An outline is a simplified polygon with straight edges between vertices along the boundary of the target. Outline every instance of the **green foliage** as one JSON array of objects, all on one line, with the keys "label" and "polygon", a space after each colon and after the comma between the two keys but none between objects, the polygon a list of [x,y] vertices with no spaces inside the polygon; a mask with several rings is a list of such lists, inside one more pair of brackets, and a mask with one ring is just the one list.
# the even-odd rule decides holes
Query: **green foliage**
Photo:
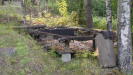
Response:
[{"label": "green foliage", "polygon": [[[14,23],[9,23],[7,24],[0,24],[0,47],[15,47],[17,52],[15,56],[9,57],[4,57],[5,65],[1,66],[0,67],[1,73],[2,71],[4,75],[26,75],[30,73],[30,74],[37,75],[52,75],[56,73],[58,71],[60,75],[65,75],[66,72],[69,72],[70,74],[71,75],[87,75],[92,73],[94,71],[90,69],[93,68],[99,67],[99,66],[95,64],[97,63],[96,59],[77,59],[77,58],[72,60],[70,63],[65,63],[65,64],[60,61],[59,62],[59,58],[57,58],[55,53],[56,52],[52,51],[49,53],[44,52],[41,47],[37,45],[36,41],[35,41],[28,35],[20,33],[19,35],[16,31],[15,31],[11,29],[11,26],[14,26]],[[84,53],[83,57],[86,57],[86,54],[88,57],[88,54]],[[95,70],[96,73],[96,71],[100,73],[100,70]],[[98,75],[100,74],[95,74]],[[92,63],[93,61],[93,65]]]},{"label": "green foliage", "polygon": [[83,50],[75,53],[77,54],[75,56],[78,58],[85,58],[96,59],[95,57],[96,57],[93,52],[91,52],[87,50]]},{"label": "green foliage", "polygon": [[79,16],[77,12],[76,11],[72,11],[72,13],[70,15],[71,19],[74,23],[78,25],[79,20]]},{"label": "green foliage", "polygon": [[[131,21],[132,31],[133,33],[133,8],[131,8]],[[132,3],[133,5],[133,2]]]},{"label": "green foliage", "polygon": [[112,0],[112,16],[115,18],[117,18],[117,5],[118,7],[117,3],[118,5],[118,0]]},{"label": "green foliage", "polygon": [[24,0],[24,4],[25,8],[26,8],[30,9],[33,5],[32,0]]},{"label": "green foliage", "polygon": [[[38,18],[32,18],[32,21],[34,25],[42,24],[46,25],[50,27],[66,27],[75,26],[79,26],[78,21],[79,23],[79,18],[77,12],[73,11],[70,15],[64,16],[53,16],[52,13],[44,12],[42,17]],[[28,15],[26,18],[29,22],[30,18]]]},{"label": "green foliage", "polygon": [[[94,24],[94,28],[101,29],[102,29],[106,30],[107,28],[107,23],[106,25],[107,21],[106,23],[106,17],[95,17],[97,16],[93,17]],[[118,20],[114,19],[112,21],[113,30],[116,30],[117,28],[117,21]]]},{"label": "green foliage", "polygon": [[[79,16],[78,15],[79,19],[79,23],[81,24],[85,24],[85,20],[86,20],[85,16],[84,1],[85,0],[74,0],[76,1],[70,0],[55,0],[57,1],[56,4],[54,0],[48,0],[48,8],[51,9],[55,9],[51,12],[57,12],[55,13],[59,12],[58,13],[63,16],[64,14],[64,16],[67,15],[71,14],[73,10],[74,11],[77,12]],[[95,16],[105,17],[106,15],[106,13],[105,0],[92,0],[92,4],[93,14]],[[116,10],[117,6],[117,1],[119,0],[112,0],[112,14],[114,18],[118,17],[116,16],[117,12],[117,8]],[[45,4],[44,1],[45,0],[42,0],[42,4]]]},{"label": "green foliage", "polygon": [[[81,52],[81,54],[77,55],[77,57],[79,56],[81,58],[76,58],[72,59],[72,61],[68,63],[61,63],[63,62],[59,61],[59,58],[53,58],[55,55],[54,51],[50,53],[47,53],[42,50],[42,47],[37,44],[35,40],[33,40],[30,36],[23,33],[19,33],[12,29],[12,25],[13,26],[19,25],[19,23],[14,22],[10,22],[8,23],[0,24],[0,47],[13,47],[16,49],[17,53],[12,57],[4,57],[1,62],[0,70],[3,75],[29,75],[27,74],[36,75],[53,75],[55,74],[66,75],[66,73],[70,75],[98,75],[102,73],[100,72],[104,72],[100,68],[97,61],[93,55],[94,54],[87,51]],[[44,17],[36,18],[31,18],[34,20],[41,21],[45,24],[47,24],[50,26],[77,26],[78,24],[79,17],[81,14],[79,15],[79,12],[75,11],[74,11],[67,14],[71,14],[67,16],[49,16],[49,14],[45,14]],[[102,17],[94,17],[94,23],[96,27],[96,28],[105,29],[106,25],[106,19]],[[10,12],[12,11],[2,11],[2,14]],[[115,29],[115,27],[116,21],[114,18],[113,23]],[[4,59],[4,63],[2,63],[3,61]],[[77,1],[72,1],[75,2]],[[74,6],[76,5],[75,3]],[[53,55],[52,57],[50,56]],[[76,7],[75,9],[77,9]],[[1,57],[0,59],[1,61]],[[16,12],[16,9],[15,10]],[[64,12],[64,9],[63,10]]]},{"label": "green foliage", "polygon": [[59,55],[56,54],[56,50],[53,49],[49,51],[48,54],[49,54],[53,57],[57,57]]},{"label": "green foliage", "polygon": [[66,0],[60,0],[62,1],[57,1],[58,10],[60,14],[60,15],[65,16],[69,15],[68,14],[68,8],[67,10],[68,4],[67,6]]},{"label": "green foliage", "polygon": [[24,58],[19,62],[24,65],[30,62],[31,60],[31,58],[26,57]]},{"label": "green foliage", "polygon": [[133,33],[133,24],[131,29],[132,31]]},{"label": "green foliage", "polygon": [[71,13],[73,11],[79,12],[79,13],[84,11],[83,8],[84,1],[82,0],[74,0],[76,1],[71,0],[67,0],[68,8],[69,13]]},{"label": "green foliage", "polygon": [[93,15],[96,16],[103,16],[103,17],[107,15],[105,15],[106,13],[105,0],[92,0]]},{"label": "green foliage", "polygon": [[7,16],[17,15],[15,16],[19,15],[15,12],[18,12],[15,10],[20,8],[16,7],[13,7],[10,5],[8,6],[4,6],[6,7],[1,6],[0,9],[0,15]]}]

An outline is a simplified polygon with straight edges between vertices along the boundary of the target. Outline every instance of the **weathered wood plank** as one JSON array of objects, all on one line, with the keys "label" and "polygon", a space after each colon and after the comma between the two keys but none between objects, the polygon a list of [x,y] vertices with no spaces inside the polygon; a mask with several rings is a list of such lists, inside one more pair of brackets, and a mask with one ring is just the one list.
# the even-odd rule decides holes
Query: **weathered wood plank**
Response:
[{"label": "weathered wood plank", "polygon": [[12,28],[17,29],[35,29],[46,28],[46,26],[44,25],[37,25],[33,26],[26,25],[22,26],[15,26]]},{"label": "weathered wood plank", "polygon": [[116,56],[114,52],[113,45],[113,44],[112,40],[108,39],[104,39],[106,38],[102,35],[104,34],[98,33],[96,37],[96,44],[99,51],[99,57],[98,55],[100,66],[104,68],[111,68],[116,66]]},{"label": "weathered wood plank", "polygon": [[71,40],[84,41],[90,40],[94,40],[94,36],[90,35],[91,36],[71,36],[60,38],[59,41]]}]

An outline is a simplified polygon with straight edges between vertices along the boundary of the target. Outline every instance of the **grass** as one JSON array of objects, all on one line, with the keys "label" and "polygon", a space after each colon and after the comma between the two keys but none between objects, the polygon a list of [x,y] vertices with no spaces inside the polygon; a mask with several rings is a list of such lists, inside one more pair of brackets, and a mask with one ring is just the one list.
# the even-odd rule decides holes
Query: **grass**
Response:
[{"label": "grass", "polygon": [[11,22],[8,23],[0,24],[0,48],[4,48],[11,47],[15,48],[16,52],[14,56],[5,56],[1,57],[0,62],[1,63],[2,61],[2,64],[0,64],[1,65],[0,68],[1,75],[37,75],[73,75],[100,75],[101,72],[105,72],[103,68],[102,70],[99,66],[96,58],[76,58],[72,59],[72,61],[68,63],[65,63],[61,62],[60,58],[49,54],[54,54],[52,53],[48,53],[44,51],[43,51],[42,47],[37,44],[35,40],[34,40],[28,35],[24,33],[19,33],[11,28],[12,26],[17,25]]},{"label": "grass", "polygon": [[[12,26],[15,26],[20,24],[14,21],[12,22],[4,23],[0,23],[0,48],[4,48],[11,47],[15,48],[16,52],[15,55],[11,56],[6,56],[0,57],[0,74],[3,75],[103,75],[104,69],[101,69],[98,64],[98,62],[96,58],[73,58],[71,62],[65,63],[61,62],[60,58],[52,55],[50,55],[54,53],[48,53],[44,51],[40,45],[38,45],[36,41],[29,36],[29,35],[22,32],[23,33],[20,33],[12,29]],[[117,69],[115,72],[113,71],[117,75],[122,75],[117,73]],[[15,11],[14,15],[16,13]]]}]

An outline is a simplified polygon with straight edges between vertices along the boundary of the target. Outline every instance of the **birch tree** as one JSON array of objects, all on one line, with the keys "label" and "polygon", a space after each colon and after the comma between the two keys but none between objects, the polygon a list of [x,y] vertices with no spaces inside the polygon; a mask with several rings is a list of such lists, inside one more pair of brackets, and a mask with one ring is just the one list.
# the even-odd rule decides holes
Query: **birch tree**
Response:
[{"label": "birch tree", "polygon": [[4,0],[0,0],[0,5],[4,5]]},{"label": "birch tree", "polygon": [[93,26],[92,11],[91,4],[91,0],[84,0],[85,9],[86,15],[86,23],[88,27],[88,28],[92,28]]},{"label": "birch tree", "polygon": [[131,10],[131,5],[130,7],[131,0],[119,0],[118,3],[119,1],[118,8],[118,48],[119,52],[118,56],[119,62],[119,66],[122,72],[126,73],[130,73],[132,69],[132,46],[131,42],[132,44],[131,39],[131,24],[130,22],[131,18],[130,20]]},{"label": "birch tree", "polygon": [[111,0],[106,0],[106,14],[107,26],[108,31],[112,31],[112,11],[111,4]]},{"label": "birch tree", "polygon": [[2,5],[2,0],[0,0],[0,5]]}]

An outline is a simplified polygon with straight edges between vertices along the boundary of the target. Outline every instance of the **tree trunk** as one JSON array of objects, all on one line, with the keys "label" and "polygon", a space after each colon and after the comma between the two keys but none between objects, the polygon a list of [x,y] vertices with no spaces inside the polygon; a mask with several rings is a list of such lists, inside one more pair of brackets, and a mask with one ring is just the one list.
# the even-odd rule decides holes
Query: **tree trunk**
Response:
[{"label": "tree trunk", "polygon": [[88,28],[92,28],[93,26],[92,11],[91,4],[91,0],[85,0],[84,2],[85,6],[86,16],[86,23],[88,27]]},{"label": "tree trunk", "polygon": [[119,0],[118,11],[118,48],[119,52],[118,56],[119,62],[118,61],[119,65],[119,66],[122,72],[126,73],[130,73],[132,71],[131,67],[132,69],[132,46],[131,42],[132,44],[131,37],[131,28],[130,17],[131,11],[130,13],[131,9],[131,5],[130,7],[131,0]]},{"label": "tree trunk", "polygon": [[45,0],[45,10],[48,11],[48,0]]},{"label": "tree trunk", "polygon": [[33,0],[33,4],[38,6],[40,4],[40,0]]},{"label": "tree trunk", "polygon": [[4,0],[0,0],[0,5],[4,5]]},{"label": "tree trunk", "polygon": [[0,5],[2,5],[2,0],[0,0]]},{"label": "tree trunk", "polygon": [[112,31],[112,11],[111,4],[111,0],[106,0],[106,14],[107,26],[108,31]]}]

